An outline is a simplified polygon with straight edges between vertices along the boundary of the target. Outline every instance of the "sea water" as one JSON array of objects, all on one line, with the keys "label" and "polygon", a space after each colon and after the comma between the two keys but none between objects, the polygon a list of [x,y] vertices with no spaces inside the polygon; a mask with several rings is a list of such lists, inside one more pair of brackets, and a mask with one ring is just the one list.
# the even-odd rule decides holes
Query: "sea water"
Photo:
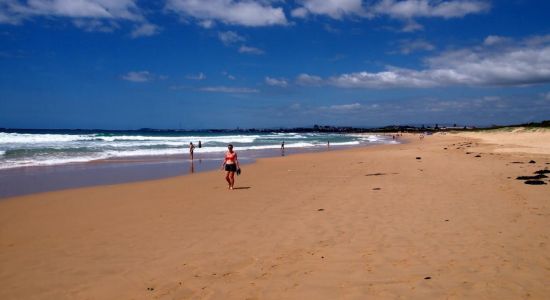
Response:
[{"label": "sea water", "polygon": [[[254,153],[271,149],[280,149],[283,141],[286,149],[313,150],[327,148],[328,142],[332,148],[388,143],[393,143],[392,138],[387,136],[371,134],[307,133],[280,133],[276,132],[260,133],[239,133],[232,132],[222,133],[179,131],[112,131],[32,130],[7,131],[0,131],[0,169],[8,169],[26,167],[59,165],[91,162],[101,160],[144,157],[167,157],[179,155],[188,155],[191,141],[195,146],[195,154],[205,157],[220,157],[227,148],[227,144],[232,143],[236,151],[254,156]],[[202,147],[198,148],[199,140]]]}]

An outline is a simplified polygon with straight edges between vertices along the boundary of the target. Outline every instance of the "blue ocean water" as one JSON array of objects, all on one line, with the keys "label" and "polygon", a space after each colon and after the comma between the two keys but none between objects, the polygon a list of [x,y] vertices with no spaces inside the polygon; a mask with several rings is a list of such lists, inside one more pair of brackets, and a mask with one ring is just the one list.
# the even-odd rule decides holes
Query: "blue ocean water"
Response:
[{"label": "blue ocean water", "polygon": [[[232,143],[237,151],[244,151],[251,153],[268,149],[279,149],[283,140],[287,149],[300,149],[309,150],[327,146],[327,141],[333,147],[355,146],[373,144],[393,143],[391,137],[372,134],[305,133],[279,133],[275,132],[265,133],[229,133],[162,131],[92,131],[54,130],[26,131],[0,131],[0,169],[9,169],[23,167],[61,165],[75,163],[83,163],[100,160],[121,158],[174,156],[188,153],[190,141],[196,145],[195,153],[216,156],[215,154],[224,152],[228,143]],[[198,148],[199,140],[202,147]]]}]

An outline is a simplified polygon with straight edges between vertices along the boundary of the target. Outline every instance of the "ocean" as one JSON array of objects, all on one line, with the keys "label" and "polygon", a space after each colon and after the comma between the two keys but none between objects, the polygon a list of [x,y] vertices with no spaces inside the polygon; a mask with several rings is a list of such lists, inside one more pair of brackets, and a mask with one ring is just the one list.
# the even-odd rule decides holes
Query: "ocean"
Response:
[{"label": "ocean", "polygon": [[[257,158],[287,155],[304,152],[315,152],[370,145],[395,143],[390,136],[371,134],[299,133],[226,133],[167,131],[150,131],[34,130],[0,131],[0,198],[64,189],[98,185],[113,184],[156,179],[190,174],[198,172],[219,169],[227,144],[232,143],[239,156],[241,166],[254,162]],[[195,143],[194,160],[189,160],[189,142]],[[286,150],[281,152],[281,144],[284,140]],[[202,147],[198,148],[199,140]]]},{"label": "ocean", "polygon": [[[252,134],[238,133],[224,133],[163,131],[85,131],[39,130],[41,131],[0,131],[0,169],[8,169],[26,167],[59,165],[81,163],[113,159],[130,158],[162,157],[180,155],[185,155],[189,153],[189,143],[194,142],[196,155],[202,154],[205,159],[219,157],[226,151],[228,143],[232,143],[236,151],[248,153],[255,157],[254,152],[280,148],[283,141],[286,149],[317,150],[326,148],[329,141],[332,148],[388,143],[393,143],[391,137],[379,135],[319,133],[256,133]],[[198,148],[199,140],[202,147]]]}]

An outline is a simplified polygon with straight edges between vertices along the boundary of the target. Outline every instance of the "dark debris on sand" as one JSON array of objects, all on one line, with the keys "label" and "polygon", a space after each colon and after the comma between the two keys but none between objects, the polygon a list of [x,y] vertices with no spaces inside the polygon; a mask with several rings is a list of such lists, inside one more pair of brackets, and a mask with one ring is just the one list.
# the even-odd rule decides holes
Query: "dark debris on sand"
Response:
[{"label": "dark debris on sand", "polygon": [[545,181],[539,180],[528,180],[524,182],[525,184],[534,185],[546,185],[547,183],[543,182]]},{"label": "dark debris on sand", "polygon": [[550,170],[544,169],[546,170],[538,170],[533,173],[537,175],[531,176],[519,176],[515,179],[520,180],[524,180],[525,182],[524,181],[525,184],[534,185],[546,185],[547,183],[539,179],[544,179],[549,177],[544,174],[549,174]]},{"label": "dark debris on sand", "polygon": [[546,178],[548,178],[549,177],[543,174],[537,174],[539,175],[531,176],[519,176],[515,179],[520,180],[536,180]]}]

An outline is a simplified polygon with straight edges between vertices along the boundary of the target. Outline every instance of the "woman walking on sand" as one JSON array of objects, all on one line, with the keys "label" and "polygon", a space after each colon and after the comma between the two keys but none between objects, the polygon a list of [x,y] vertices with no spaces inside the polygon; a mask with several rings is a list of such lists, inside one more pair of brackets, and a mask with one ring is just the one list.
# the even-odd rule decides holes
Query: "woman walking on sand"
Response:
[{"label": "woman walking on sand", "polygon": [[233,146],[234,145],[230,144],[228,146],[228,150],[225,154],[224,159],[222,166],[222,170],[226,170],[226,174],[225,178],[228,184],[228,188],[233,191],[234,185],[234,180],[235,182],[234,176],[236,172],[240,172],[240,168],[237,156],[237,153],[233,151]]}]

